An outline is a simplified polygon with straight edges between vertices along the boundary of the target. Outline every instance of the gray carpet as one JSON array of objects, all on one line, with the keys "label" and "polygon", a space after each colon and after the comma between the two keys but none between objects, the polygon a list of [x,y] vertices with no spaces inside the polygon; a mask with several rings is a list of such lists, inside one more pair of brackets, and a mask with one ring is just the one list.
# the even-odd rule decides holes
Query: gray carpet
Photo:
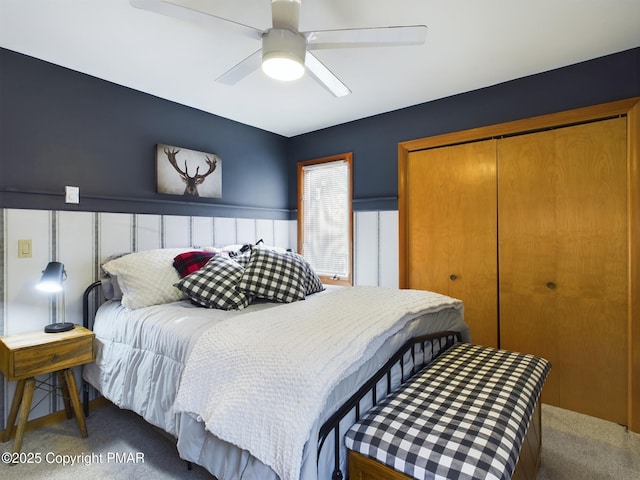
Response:
[{"label": "gray carpet", "polygon": [[640,479],[640,434],[628,432],[620,425],[551,406],[543,405],[542,416],[542,458],[537,480],[636,480]]},{"label": "gray carpet", "polygon": [[[87,420],[89,436],[86,440],[80,438],[75,420],[70,420],[26,434],[23,446],[23,453],[40,453],[42,460],[40,464],[0,465],[0,477],[4,479],[90,480],[97,479],[165,479],[212,480],[212,476],[196,465],[192,471],[187,471],[185,462],[180,459],[172,442],[133,413],[109,405],[95,410]],[[640,434],[630,433],[621,426],[564,410],[543,405],[543,441],[542,464],[537,480],[593,480],[597,479],[640,480]],[[58,456],[83,454],[87,464],[65,465],[54,462],[62,459]],[[12,442],[2,444],[1,451],[11,450]],[[121,463],[123,459],[133,463]],[[97,461],[101,453],[102,462]],[[120,455],[119,461],[114,457]]]},{"label": "gray carpet", "polygon": [[[211,475],[203,469],[194,465],[193,470],[188,471],[186,462],[179,458],[174,442],[154,427],[148,424],[137,415],[129,411],[122,410],[111,404],[92,411],[87,420],[88,438],[81,439],[75,418],[27,433],[24,439],[22,453],[40,453],[43,461],[39,464],[0,465],[0,478],[25,480],[36,479],[58,480],[131,479],[144,480],[187,479],[191,480],[214,479]],[[56,462],[60,460],[56,455],[78,456],[82,454],[87,464],[65,465]],[[1,445],[1,452],[12,449],[12,441]],[[123,459],[132,461],[123,463]],[[53,463],[47,462],[48,457]]]}]

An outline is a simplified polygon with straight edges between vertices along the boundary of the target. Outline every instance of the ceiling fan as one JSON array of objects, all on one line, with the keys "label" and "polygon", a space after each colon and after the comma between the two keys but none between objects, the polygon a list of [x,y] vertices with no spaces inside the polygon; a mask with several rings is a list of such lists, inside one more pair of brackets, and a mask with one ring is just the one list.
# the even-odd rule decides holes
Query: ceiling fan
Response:
[{"label": "ceiling fan", "polygon": [[129,0],[132,6],[211,27],[232,30],[242,35],[261,40],[262,47],[218,77],[216,81],[224,84],[233,85],[261,66],[264,72],[271,77],[280,80],[294,80],[301,77],[306,71],[330,92],[337,97],[345,96],[352,92],[310,51],[322,49],[369,47],[424,44],[426,37],[427,26],[421,25],[300,32],[298,28],[301,0],[271,0],[272,16],[272,27],[264,31],[233,21],[166,0]]}]

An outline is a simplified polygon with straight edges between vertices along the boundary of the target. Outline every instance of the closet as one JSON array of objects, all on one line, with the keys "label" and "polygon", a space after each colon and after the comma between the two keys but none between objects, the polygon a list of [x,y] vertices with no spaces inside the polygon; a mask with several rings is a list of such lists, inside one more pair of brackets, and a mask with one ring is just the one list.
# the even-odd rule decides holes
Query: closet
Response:
[{"label": "closet", "polygon": [[464,300],[465,316],[475,343],[540,355],[552,361],[552,372],[543,391],[543,402],[628,425],[634,431],[640,431],[640,326],[638,298],[640,231],[640,179],[639,98],[402,143],[399,148],[400,287],[435,290]]},{"label": "closet", "polygon": [[411,192],[406,201],[407,215],[412,224],[406,230],[407,239],[406,246],[411,268],[407,269],[407,287],[434,291],[464,300],[465,318],[472,331],[474,343],[494,347],[498,346],[497,264],[495,254],[497,246],[496,189],[496,140],[489,140],[458,145],[412,152],[407,163],[407,191]]}]

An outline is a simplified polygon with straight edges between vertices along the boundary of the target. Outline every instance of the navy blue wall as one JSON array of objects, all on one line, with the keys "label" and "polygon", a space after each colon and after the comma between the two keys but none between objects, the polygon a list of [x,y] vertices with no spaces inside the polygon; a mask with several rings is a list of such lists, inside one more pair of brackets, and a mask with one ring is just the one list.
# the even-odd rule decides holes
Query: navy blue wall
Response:
[{"label": "navy blue wall", "polygon": [[[70,209],[194,215],[245,216],[255,218],[295,218],[296,200],[296,162],[346,152],[354,152],[354,210],[397,209],[397,146],[399,142],[632,97],[640,95],[640,47],[628,51],[478,90],[290,138],[283,137],[126,88],[0,48],[0,207],[16,208]],[[223,161],[223,198],[185,201],[181,197],[156,194],[155,165],[155,143],[164,143],[219,154]],[[63,204],[64,185],[78,185],[81,193],[80,207]]]},{"label": "navy blue wall", "polygon": [[[354,184],[354,210],[381,209],[396,209],[398,192],[397,149],[399,142],[499,123],[632,97],[640,96],[640,47],[631,50],[478,90],[336,126],[289,139],[288,155],[292,163],[289,173],[289,185],[295,185],[296,162],[347,152],[353,152]],[[296,196],[294,187],[289,193],[289,203],[292,209],[296,209]]]},{"label": "navy blue wall", "polygon": [[[107,82],[4,49],[0,49],[0,200],[0,207],[55,209],[224,216],[245,216],[253,218],[288,218],[288,164],[286,156],[287,138]],[[222,160],[222,199],[194,199],[186,203],[184,197],[156,194],[155,146],[158,142],[218,154]],[[64,204],[64,185],[80,186],[81,206]]]}]

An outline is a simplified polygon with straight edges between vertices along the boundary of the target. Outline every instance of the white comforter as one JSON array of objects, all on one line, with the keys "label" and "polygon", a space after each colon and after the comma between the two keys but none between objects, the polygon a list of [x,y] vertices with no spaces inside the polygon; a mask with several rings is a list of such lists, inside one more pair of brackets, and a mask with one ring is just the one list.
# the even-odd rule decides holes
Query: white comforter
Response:
[{"label": "white comforter", "polygon": [[175,411],[196,414],[213,434],[246,450],[274,470],[282,480],[294,480],[299,478],[304,446],[332,388],[343,379],[372,357],[385,340],[402,328],[408,320],[428,312],[436,312],[448,307],[463,308],[460,301],[431,292],[370,287],[355,287],[329,293],[280,307],[238,316],[212,325],[196,342],[186,363],[175,404]]},{"label": "white comforter", "polygon": [[275,308],[278,304],[257,303],[241,311],[227,311],[197,307],[185,301],[147,307],[134,310],[129,310],[116,301],[110,301],[101,306],[96,317],[94,328],[97,350],[96,361],[83,367],[83,377],[103,395],[117,406],[136,412],[148,422],[177,437],[179,418],[172,409],[186,359],[197,340],[212,324],[253,311],[268,308]]}]

